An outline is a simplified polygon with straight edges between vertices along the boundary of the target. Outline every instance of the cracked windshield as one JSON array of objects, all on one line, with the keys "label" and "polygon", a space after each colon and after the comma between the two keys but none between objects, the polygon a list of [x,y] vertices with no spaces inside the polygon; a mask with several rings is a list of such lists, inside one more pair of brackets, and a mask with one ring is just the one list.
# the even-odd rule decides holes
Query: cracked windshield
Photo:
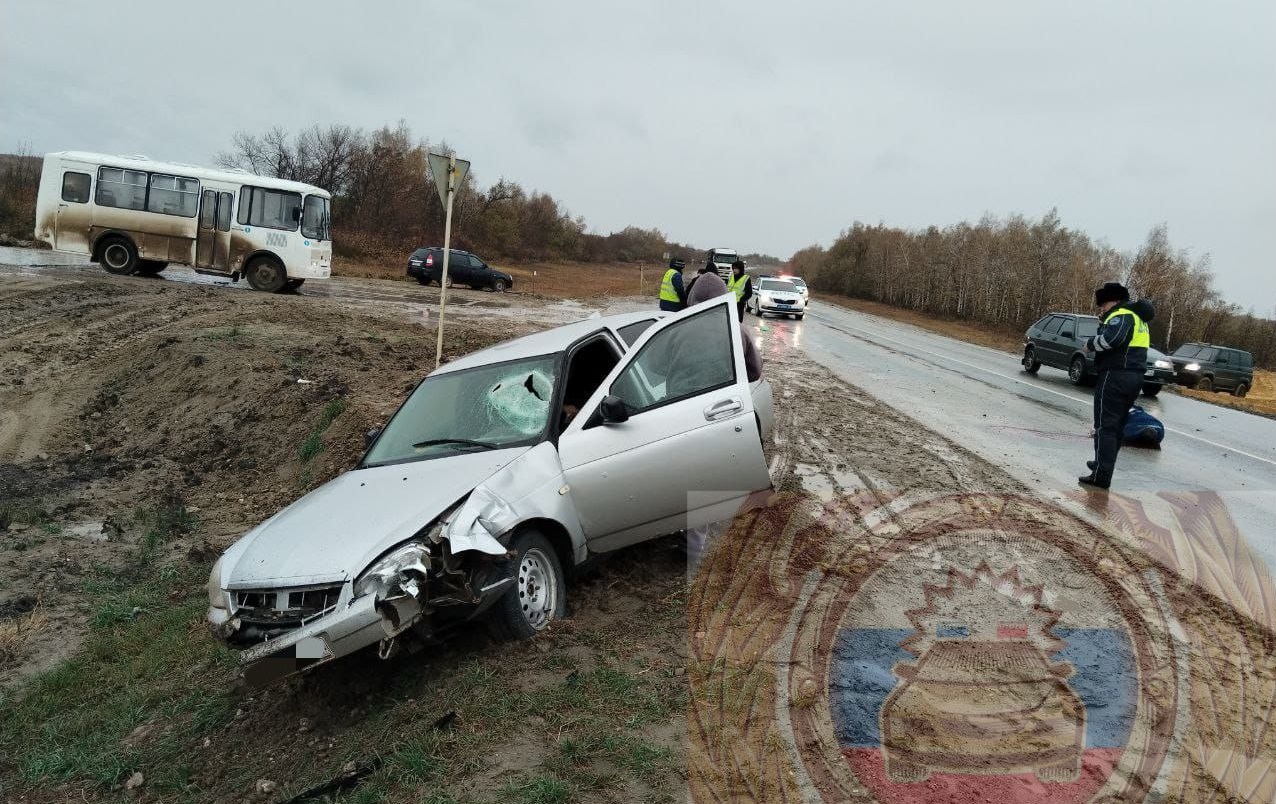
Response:
[{"label": "cracked windshield", "polygon": [[191,21],[160,0],[131,1],[126,23],[111,3],[0,3],[0,797],[4,804],[735,804],[1276,804],[1276,283],[1270,222],[1276,220],[1276,2],[1034,3],[662,3],[258,2]]}]

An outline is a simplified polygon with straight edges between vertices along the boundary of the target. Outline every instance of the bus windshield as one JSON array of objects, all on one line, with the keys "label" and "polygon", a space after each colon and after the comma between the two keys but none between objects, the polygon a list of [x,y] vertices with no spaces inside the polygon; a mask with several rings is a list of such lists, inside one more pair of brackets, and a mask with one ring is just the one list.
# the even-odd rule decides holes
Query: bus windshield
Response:
[{"label": "bus windshield", "polygon": [[331,232],[330,203],[329,199],[316,195],[309,195],[305,197],[302,215],[301,230],[304,237],[320,241],[326,241],[331,239]]}]

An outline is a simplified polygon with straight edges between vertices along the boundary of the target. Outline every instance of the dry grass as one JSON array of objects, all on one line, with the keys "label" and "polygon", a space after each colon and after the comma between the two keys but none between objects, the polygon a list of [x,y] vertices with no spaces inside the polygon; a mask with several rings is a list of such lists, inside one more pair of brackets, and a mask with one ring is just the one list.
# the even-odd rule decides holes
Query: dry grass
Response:
[{"label": "dry grass", "polygon": [[[911,325],[945,336],[1018,355],[1022,346],[1022,335],[1012,330],[992,328],[968,322],[938,318],[876,302],[849,298],[826,293],[816,293],[816,297],[822,301],[856,311],[879,316]],[[1188,397],[1265,416],[1276,417],[1276,372],[1255,369],[1254,384],[1245,398],[1239,398],[1223,393],[1198,391],[1179,386],[1172,386],[1173,390]]]},{"label": "dry grass", "polygon": [[37,607],[31,611],[0,623],[0,665],[21,655],[24,645],[34,637],[43,633],[48,623],[48,619]]},{"label": "dry grass", "polygon": [[[601,296],[623,296],[656,295],[663,268],[656,265],[606,264],[560,262],[535,262],[531,263],[489,263],[493,267],[511,274],[515,279],[515,291],[553,298],[571,298],[582,299]],[[406,264],[386,262],[365,262],[336,257],[333,264],[333,275],[349,277],[385,279],[402,281],[406,279]]]}]

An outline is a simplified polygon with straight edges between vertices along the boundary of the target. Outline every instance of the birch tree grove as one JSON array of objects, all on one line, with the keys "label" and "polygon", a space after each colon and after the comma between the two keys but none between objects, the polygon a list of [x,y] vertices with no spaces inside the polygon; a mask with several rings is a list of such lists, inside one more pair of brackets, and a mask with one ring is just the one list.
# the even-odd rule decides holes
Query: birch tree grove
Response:
[{"label": "birch tree grove", "polygon": [[1064,226],[1053,209],[1036,222],[1017,215],[1002,220],[987,216],[976,223],[913,231],[856,222],[826,249],[816,245],[797,251],[790,260],[789,270],[806,278],[816,290],[880,302],[941,317],[980,322],[1002,331],[1021,332],[1047,312],[1093,312],[1093,290],[1108,280],[1126,283],[1135,297],[1151,298],[1158,312],[1151,325],[1153,345],[1167,352],[1188,341],[1207,341],[1249,350],[1260,367],[1276,368],[1276,307],[1260,316],[1223,301],[1215,290],[1208,255],[1196,258],[1171,246],[1166,225],[1155,226],[1135,255],[1123,253]]}]

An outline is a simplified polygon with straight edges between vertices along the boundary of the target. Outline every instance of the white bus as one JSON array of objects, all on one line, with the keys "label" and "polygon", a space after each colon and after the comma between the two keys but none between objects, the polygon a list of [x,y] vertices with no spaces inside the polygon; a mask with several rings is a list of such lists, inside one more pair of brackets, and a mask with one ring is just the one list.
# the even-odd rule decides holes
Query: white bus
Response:
[{"label": "white bus", "polygon": [[50,245],[55,251],[87,255],[113,275],[156,274],[170,263],[188,264],[201,273],[247,279],[254,289],[273,292],[296,289],[307,279],[331,276],[331,236],[330,195],[326,190],[302,183],[258,176],[243,171],[210,169],[176,163],[161,163],[139,156],[118,156],[70,151],[46,154],[37,198],[35,239]]}]

